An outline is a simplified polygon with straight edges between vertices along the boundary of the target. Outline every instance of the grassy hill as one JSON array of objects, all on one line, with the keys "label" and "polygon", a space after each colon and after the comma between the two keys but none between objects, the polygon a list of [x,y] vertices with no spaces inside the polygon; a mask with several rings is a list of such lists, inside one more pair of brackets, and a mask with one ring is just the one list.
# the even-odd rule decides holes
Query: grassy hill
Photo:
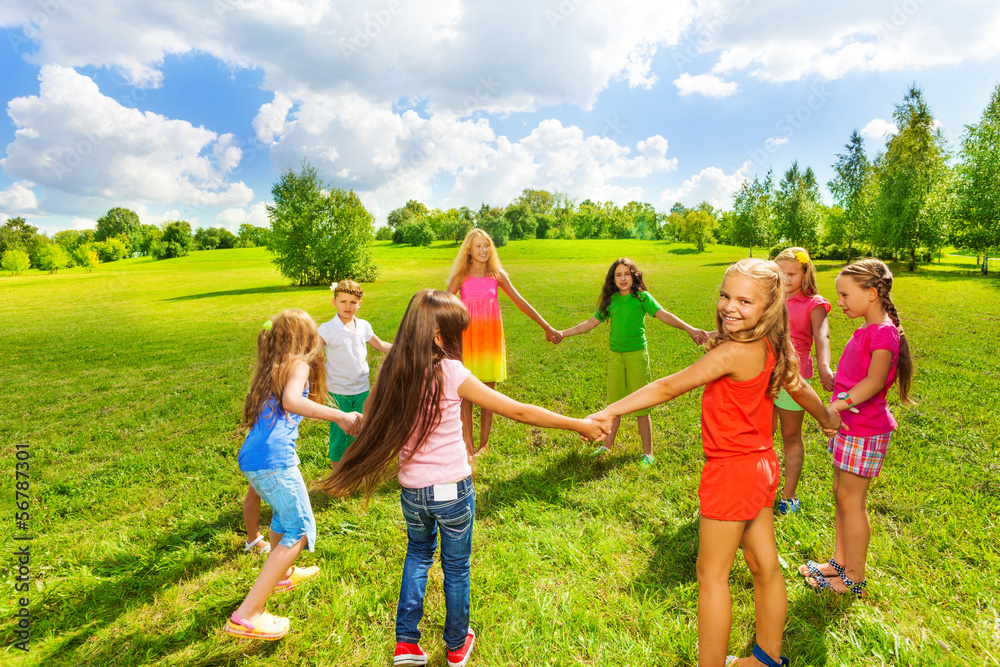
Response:
[{"label": "grassy hill", "polygon": [[[30,596],[31,642],[28,654],[15,648],[14,623],[3,625],[3,665],[248,665],[278,659],[297,665],[389,665],[394,644],[394,613],[406,541],[395,484],[385,485],[366,509],[358,498],[343,502],[312,495],[319,531],[316,552],[300,560],[323,568],[319,579],[269,603],[269,609],[292,618],[292,633],[274,645],[235,640],[222,634],[223,622],[245,595],[263,562],[242,554],[242,498],[247,486],[235,463],[242,436],[236,427],[250,374],[255,336],[262,322],[285,307],[305,308],[320,322],[333,318],[329,289],[290,287],[274,270],[264,249],[203,251],[175,260],[134,259],[103,265],[92,274],[76,270],[0,277],[0,433],[7,469],[0,497],[9,517],[0,526],[6,546],[0,614],[14,620],[20,597]],[[946,258],[911,275],[899,268],[893,294],[916,356],[915,408],[893,407],[900,425],[883,472],[869,494],[873,528],[866,601],[818,595],[803,586],[794,568],[807,558],[828,557],[834,540],[830,466],[819,431],[807,427],[801,514],[777,522],[778,549],[786,568],[790,604],[784,649],[795,665],[999,665],[1000,482],[996,441],[1000,400],[1000,279],[975,277],[975,258]],[[473,558],[472,623],[479,637],[473,665],[696,665],[697,485],[702,464],[699,391],[653,410],[655,469],[641,470],[635,420],[623,423],[615,453],[596,462],[576,436],[497,419],[489,453],[476,460],[478,507]],[[716,289],[724,268],[747,251],[719,246],[699,255],[684,247],[649,241],[514,241],[500,255],[518,290],[558,329],[590,317],[608,264],[619,255],[631,256],[643,270],[650,290],[666,308],[697,327],[712,326]],[[555,346],[503,297],[510,379],[498,389],[516,398],[580,417],[604,406],[606,327]],[[443,287],[457,248],[445,243],[416,249],[382,243],[375,248],[382,275],[367,290],[359,315],[390,341],[410,295],[422,287]],[[649,320],[647,331],[653,374],[662,376],[696,360],[701,353],[678,331]],[[734,617],[731,651],[747,655],[754,641],[751,577],[739,559],[732,574]],[[434,566],[429,586],[422,642],[434,665],[445,665],[440,567]],[[298,447],[307,481],[327,471],[325,422],[304,425]],[[29,451],[30,542],[14,520],[16,451]],[[835,361],[855,325],[835,309],[830,318]],[[17,593],[15,552],[30,543],[30,591]],[[838,265],[820,261],[820,291],[830,298]]]}]

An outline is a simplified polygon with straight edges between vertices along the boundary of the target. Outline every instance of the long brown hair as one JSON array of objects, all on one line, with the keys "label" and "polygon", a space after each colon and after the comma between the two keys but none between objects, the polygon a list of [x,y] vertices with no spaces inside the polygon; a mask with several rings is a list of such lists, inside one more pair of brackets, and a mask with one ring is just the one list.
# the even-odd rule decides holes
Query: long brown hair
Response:
[{"label": "long brown hair", "polygon": [[489,242],[490,254],[486,264],[486,276],[499,279],[504,273],[493,240],[487,232],[478,228],[474,228],[467,233],[459,250],[448,278],[447,285],[451,285],[453,280],[457,277],[463,280],[468,276],[472,261],[471,252],[473,241],[479,237],[483,237]]},{"label": "long brown hair", "polygon": [[716,310],[716,326],[718,335],[705,344],[709,350],[727,341],[748,343],[763,339],[769,342],[776,358],[769,382],[767,394],[773,398],[783,386],[796,391],[801,385],[798,359],[790,340],[788,314],[785,305],[785,293],[783,277],[779,267],[774,261],[748,257],[728,267],[723,278],[733,275],[744,276],[754,281],[759,286],[761,298],[765,301],[765,309],[756,325],[752,329],[731,333],[725,330],[721,314]]},{"label": "long brown hair", "polygon": [[608,310],[611,298],[614,294],[618,294],[619,290],[615,282],[615,271],[619,265],[624,265],[629,268],[632,278],[632,284],[630,290],[631,295],[641,300],[645,298],[640,292],[647,290],[642,272],[633,261],[625,257],[621,257],[614,261],[607,272],[598,303],[598,309],[606,318],[610,314]]},{"label": "long brown hair", "polygon": [[782,250],[774,259],[775,262],[797,262],[803,265],[804,274],[800,290],[804,296],[812,296],[818,294],[817,277],[817,272],[806,250],[801,247],[792,247]]},{"label": "long brown hair", "polygon": [[[419,292],[412,298],[402,319],[391,350],[383,361],[375,383],[365,404],[363,426],[360,434],[348,448],[341,460],[318,485],[320,489],[336,497],[346,496],[363,487],[369,497],[381,482],[397,469],[400,453],[409,441],[415,441],[410,455],[417,450],[441,420],[442,372],[440,366],[441,359],[462,360],[462,335],[469,322],[468,312],[457,297],[445,291],[426,289]],[[440,333],[441,346],[434,341],[436,333]]]},{"label": "long brown hair", "polygon": [[896,381],[902,403],[911,405],[916,403],[908,397],[914,371],[912,356],[896,307],[890,296],[893,279],[892,271],[882,261],[872,258],[866,258],[857,261],[842,269],[840,274],[849,277],[864,290],[876,288],[883,310],[897,328],[900,338],[900,348],[897,364]]},{"label": "long brown hair", "polygon": [[270,328],[264,328],[258,335],[255,367],[243,410],[241,426],[251,429],[268,399],[272,397],[277,401],[276,414],[286,416],[281,405],[281,396],[292,368],[296,362],[303,361],[309,365],[309,398],[315,402],[323,404],[327,398],[325,365],[322,343],[315,323],[305,310],[287,309],[272,318]]}]

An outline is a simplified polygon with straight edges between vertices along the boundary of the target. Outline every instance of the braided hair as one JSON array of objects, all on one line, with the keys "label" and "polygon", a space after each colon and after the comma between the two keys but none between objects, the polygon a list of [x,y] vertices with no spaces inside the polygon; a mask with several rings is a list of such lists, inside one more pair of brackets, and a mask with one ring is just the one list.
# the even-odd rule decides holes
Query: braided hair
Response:
[{"label": "braided hair", "polygon": [[893,279],[893,274],[887,265],[878,259],[866,258],[853,263],[841,270],[840,275],[849,277],[863,289],[875,289],[880,299],[880,306],[897,328],[900,338],[900,347],[896,377],[902,403],[907,404],[916,403],[908,397],[914,370],[911,351],[901,323],[897,309],[890,295]]}]

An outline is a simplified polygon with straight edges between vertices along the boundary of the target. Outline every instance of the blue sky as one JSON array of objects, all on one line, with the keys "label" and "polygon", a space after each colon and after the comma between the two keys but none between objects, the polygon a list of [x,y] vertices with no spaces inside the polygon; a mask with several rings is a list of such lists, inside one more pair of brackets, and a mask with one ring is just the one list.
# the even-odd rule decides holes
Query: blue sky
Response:
[{"label": "blue sky", "polygon": [[854,128],[863,132],[870,155],[883,146],[894,110],[912,82],[920,86],[951,148],[958,148],[965,124],[977,122],[1000,78],[1000,8],[994,2],[846,1],[829,6],[779,0],[665,0],[616,4],[582,0],[397,0],[331,3],[326,0],[176,0],[167,5],[126,0],[94,0],[85,7],[65,0],[6,2],[0,10],[0,93],[6,111],[0,130],[0,220],[20,214],[45,232],[87,227],[114,205],[130,207],[148,224],[181,218],[197,226],[266,225],[270,188],[282,170],[308,159],[330,185],[356,190],[379,221],[411,197],[434,207],[505,205],[527,186],[563,192],[578,199],[648,202],[665,211],[677,200],[689,206],[704,200],[726,209],[741,181],[772,169],[779,175],[795,160],[815,170],[822,184]]}]

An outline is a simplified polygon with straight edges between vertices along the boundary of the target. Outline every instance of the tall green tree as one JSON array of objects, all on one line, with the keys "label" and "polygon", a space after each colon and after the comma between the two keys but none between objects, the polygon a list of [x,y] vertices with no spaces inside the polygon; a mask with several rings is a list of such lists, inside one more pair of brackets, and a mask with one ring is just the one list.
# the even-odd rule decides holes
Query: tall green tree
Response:
[{"label": "tall green tree", "polygon": [[162,224],[162,236],[151,244],[150,255],[158,260],[185,256],[190,252],[193,242],[190,223],[186,221],[173,221]]},{"label": "tall green tree", "polygon": [[885,153],[876,160],[875,175],[878,184],[876,206],[878,241],[887,248],[908,257],[908,270],[915,270],[918,250],[922,248],[931,249],[941,246],[946,231],[939,226],[940,219],[929,213],[930,195],[938,180],[943,177],[947,152],[940,130],[935,128],[933,117],[920,89],[914,84],[894,111],[894,118],[899,132],[888,139]]},{"label": "tall green tree", "polygon": [[835,201],[843,211],[843,216],[834,215],[827,219],[834,224],[827,225],[827,241],[838,245],[847,244],[847,261],[851,262],[854,244],[870,219],[870,210],[872,174],[872,165],[865,152],[863,139],[856,128],[845,146],[845,152],[837,155],[837,161],[833,166],[836,176],[826,184]]},{"label": "tall green tree", "polygon": [[957,245],[975,250],[983,256],[981,274],[987,275],[990,250],[1000,245],[1000,84],[993,94],[978,123],[966,126],[960,151],[961,161],[957,168],[957,222],[953,236]]},{"label": "tall green tree", "polygon": [[476,215],[476,227],[482,229],[490,235],[496,247],[501,247],[506,245],[510,237],[511,230],[510,223],[504,215],[502,210],[496,207],[492,207],[483,203]]},{"label": "tall green tree", "polygon": [[305,161],[300,171],[286,170],[272,188],[274,203],[266,208],[272,225],[267,249],[274,255],[274,264],[284,276],[302,285],[318,285],[349,278],[362,282],[373,281],[377,274],[371,248],[374,232],[374,218],[353,191],[324,187],[315,168]]},{"label": "tall green tree", "polygon": [[416,200],[408,200],[404,206],[390,212],[387,217],[387,223],[391,228],[396,228],[413,221],[429,215],[430,212],[426,205]]},{"label": "tall green tree", "polygon": [[141,224],[138,215],[132,210],[121,207],[114,207],[96,221],[95,241],[104,241],[110,238],[124,235],[127,244],[130,252],[137,252],[142,242]]},{"label": "tall green tree", "polygon": [[733,216],[728,227],[729,242],[748,249],[751,257],[754,246],[766,246],[769,250],[774,238],[773,207],[773,186],[772,175],[769,170],[762,182],[756,174],[753,181],[744,181],[740,188],[734,195]]},{"label": "tall green tree", "polygon": [[0,229],[0,254],[7,250],[18,248],[28,253],[34,247],[34,237],[37,236],[38,228],[29,224],[23,217],[17,216],[18,217],[9,218]]},{"label": "tall green tree", "polygon": [[813,248],[817,240],[821,215],[819,189],[811,167],[807,167],[805,171],[801,171],[796,160],[785,173],[777,189],[774,208],[777,226],[777,235],[791,245]]}]

